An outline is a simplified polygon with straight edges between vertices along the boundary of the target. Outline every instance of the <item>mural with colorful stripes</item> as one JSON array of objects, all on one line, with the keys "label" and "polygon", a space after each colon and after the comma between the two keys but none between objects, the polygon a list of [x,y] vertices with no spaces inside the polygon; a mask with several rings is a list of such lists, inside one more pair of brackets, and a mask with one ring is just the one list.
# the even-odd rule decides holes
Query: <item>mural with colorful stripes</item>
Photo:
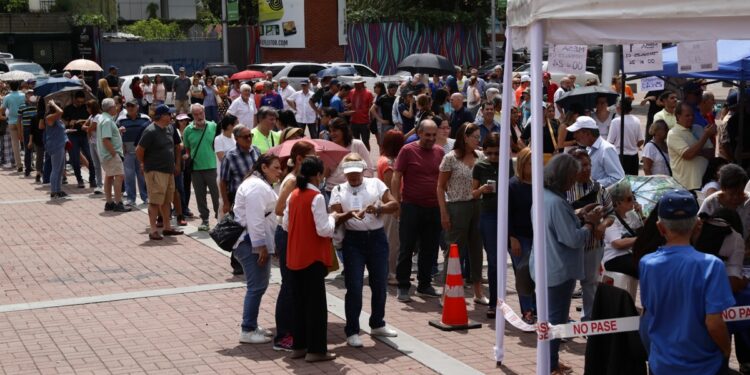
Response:
[{"label": "mural with colorful stripes", "polygon": [[401,23],[374,23],[370,24],[353,24],[347,25],[347,32],[348,44],[345,48],[345,55],[346,61],[361,63],[367,65],[380,74],[395,74],[398,63],[410,54],[430,52],[444,56],[456,65],[467,66],[478,66],[480,62],[480,33],[478,27],[459,24],[449,25],[439,30],[417,25]]}]

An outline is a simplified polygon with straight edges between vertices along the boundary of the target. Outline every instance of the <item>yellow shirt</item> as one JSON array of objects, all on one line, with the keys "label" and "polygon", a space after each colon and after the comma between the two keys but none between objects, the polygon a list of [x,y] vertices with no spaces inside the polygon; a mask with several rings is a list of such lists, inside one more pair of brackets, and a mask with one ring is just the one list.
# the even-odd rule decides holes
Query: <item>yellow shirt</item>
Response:
[{"label": "yellow shirt", "polygon": [[253,136],[252,141],[252,145],[256,146],[262,153],[266,153],[270,149],[279,144],[280,132],[270,131],[268,138],[260,131],[258,127],[256,127],[251,130]]},{"label": "yellow shirt", "polygon": [[702,156],[696,156],[690,160],[686,160],[682,156],[687,149],[699,141],[690,129],[680,126],[676,126],[669,131],[666,140],[670,161],[670,165],[673,173],[673,177],[688,190],[700,189],[702,184],[702,178],[708,164],[708,160]]},{"label": "yellow shirt", "polygon": [[675,114],[670,113],[665,110],[667,109],[663,109],[655,114],[654,117],[654,121],[661,120],[665,121],[669,129],[670,129],[674,128],[677,123],[676,117]]}]

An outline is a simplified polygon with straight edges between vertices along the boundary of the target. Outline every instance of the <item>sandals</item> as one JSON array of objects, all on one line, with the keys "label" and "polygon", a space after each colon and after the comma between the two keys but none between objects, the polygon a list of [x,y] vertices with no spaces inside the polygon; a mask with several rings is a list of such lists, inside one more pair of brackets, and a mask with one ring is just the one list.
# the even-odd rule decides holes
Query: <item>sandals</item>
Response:
[{"label": "sandals", "polygon": [[163,236],[161,235],[157,232],[153,232],[149,234],[149,239],[152,240],[163,240]]}]

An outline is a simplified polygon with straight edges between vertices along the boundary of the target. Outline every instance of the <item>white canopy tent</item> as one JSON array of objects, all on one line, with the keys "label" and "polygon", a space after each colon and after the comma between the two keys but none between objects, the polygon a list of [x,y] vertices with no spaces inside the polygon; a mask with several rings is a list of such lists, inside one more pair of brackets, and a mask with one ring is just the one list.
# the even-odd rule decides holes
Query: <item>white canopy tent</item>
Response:
[{"label": "white canopy tent", "polygon": [[[532,87],[542,87],[542,57],[544,44],[627,44],[643,42],[673,42],[726,39],[749,39],[747,22],[750,17],[750,0],[726,0],[711,2],[689,0],[676,3],[659,3],[652,0],[509,0],[507,8],[506,49],[505,66],[511,66],[512,48],[528,47],[530,51]],[[504,358],[504,335],[505,319],[499,307],[505,296],[507,258],[508,176],[509,141],[510,137],[511,71],[507,69],[504,76],[503,109],[498,189],[498,310],[496,316],[496,335],[495,358],[499,364]],[[542,142],[532,142],[533,216],[534,235],[533,242],[535,249],[545,242],[544,229],[543,183],[543,165]],[[535,252],[537,311],[539,325],[548,322],[547,299],[546,260],[545,251]],[[543,93],[539,90],[532,90],[532,118],[531,139],[542,139],[542,113]],[[549,341],[539,339],[537,347],[537,375],[549,374]]]}]

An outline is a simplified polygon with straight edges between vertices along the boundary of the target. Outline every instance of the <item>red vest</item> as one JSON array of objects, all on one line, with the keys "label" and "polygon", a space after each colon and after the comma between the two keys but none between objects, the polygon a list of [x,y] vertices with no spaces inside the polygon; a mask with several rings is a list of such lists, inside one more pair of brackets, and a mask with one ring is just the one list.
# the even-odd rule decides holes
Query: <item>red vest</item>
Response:
[{"label": "red vest", "polygon": [[321,262],[327,267],[331,266],[332,262],[332,238],[322,237],[317,234],[316,227],[312,210],[312,201],[320,193],[311,189],[307,189],[303,191],[297,188],[291,194],[289,201],[288,241],[287,250],[287,267],[291,270],[302,270],[317,261]]}]

